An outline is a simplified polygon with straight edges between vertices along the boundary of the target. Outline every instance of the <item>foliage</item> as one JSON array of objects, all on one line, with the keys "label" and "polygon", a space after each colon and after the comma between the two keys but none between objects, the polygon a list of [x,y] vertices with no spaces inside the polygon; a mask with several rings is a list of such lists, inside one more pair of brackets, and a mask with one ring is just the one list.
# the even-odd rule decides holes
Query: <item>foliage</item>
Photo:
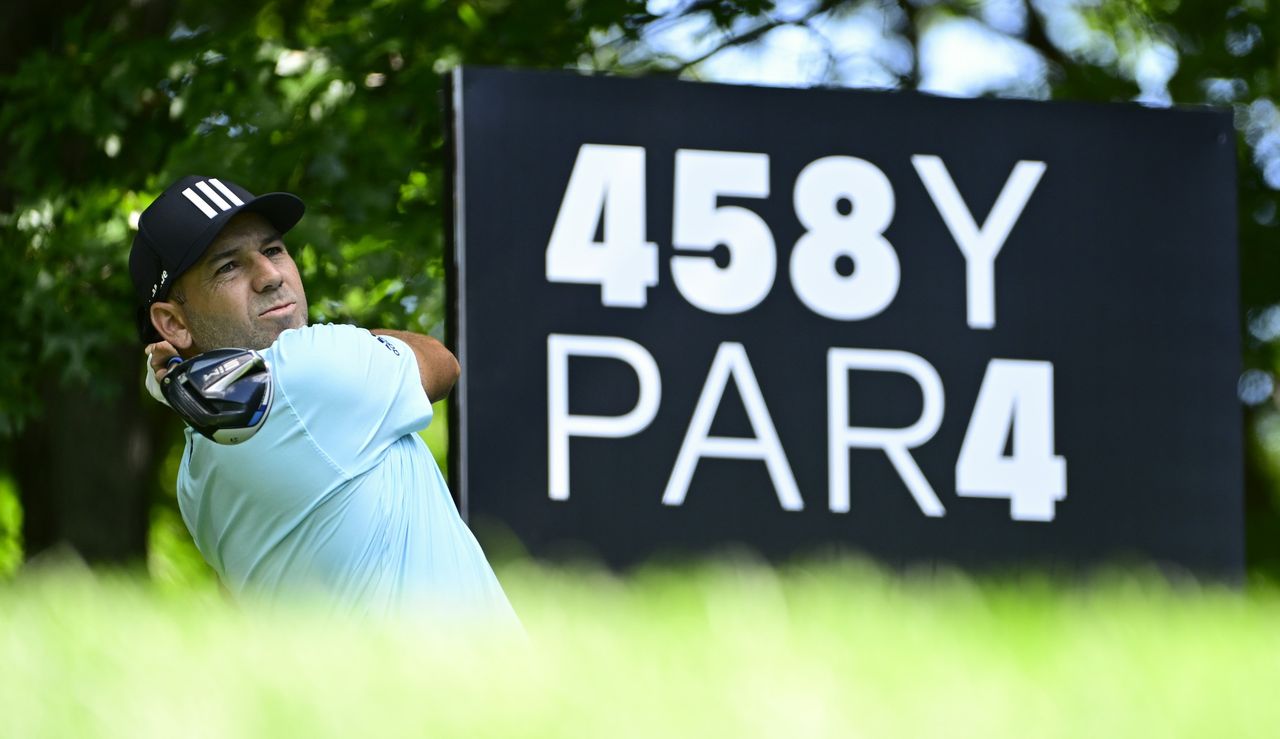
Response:
[{"label": "foliage", "polygon": [[422,613],[388,621],[345,621],[301,607],[270,612],[228,604],[211,586],[177,592],[123,577],[29,576],[0,590],[0,711],[12,736],[171,736],[176,726],[195,736],[771,736],[1271,736],[1280,716],[1269,690],[1280,675],[1277,591],[1267,587],[1249,593],[1175,588],[1156,579],[1115,577],[1082,588],[1029,578],[980,583],[946,572],[902,580],[854,563],[826,562],[783,570],[724,564],[689,570],[651,569],[623,579],[583,568],[553,571],[515,562],[499,573],[528,633],[524,644],[478,628],[435,622]]},{"label": "foliage", "polygon": [[0,582],[12,577],[22,562],[21,524],[22,512],[11,481],[6,478],[0,478]]},{"label": "foliage", "polygon": [[447,479],[448,473],[448,461],[447,457],[448,447],[448,400],[444,399],[433,404],[433,416],[429,426],[419,434],[430,450],[437,464]]},{"label": "foliage", "polygon": [[0,364],[0,433],[13,433],[38,409],[29,390],[41,376],[54,372],[68,382],[83,381],[109,359],[107,349],[134,340],[127,254],[138,212],[168,183],[189,172],[221,174],[259,192],[280,188],[304,194],[309,213],[288,240],[302,267],[315,320],[439,331],[443,312],[443,134],[440,107],[441,74],[459,62],[559,67],[582,53],[593,29],[641,10],[632,0],[608,0],[570,9],[544,3],[280,2],[245,14],[243,7],[174,2],[163,19],[139,3],[117,2],[88,7],[62,22],[55,45],[34,48],[11,74],[0,78],[0,137],[8,152],[1,202],[5,293],[21,298],[6,305],[0,351],[36,360]]},{"label": "foliage", "polygon": [[216,584],[217,576],[213,569],[206,563],[191,537],[174,505],[157,505],[152,508],[147,555],[147,573],[158,588],[179,591],[190,591],[210,588]]}]

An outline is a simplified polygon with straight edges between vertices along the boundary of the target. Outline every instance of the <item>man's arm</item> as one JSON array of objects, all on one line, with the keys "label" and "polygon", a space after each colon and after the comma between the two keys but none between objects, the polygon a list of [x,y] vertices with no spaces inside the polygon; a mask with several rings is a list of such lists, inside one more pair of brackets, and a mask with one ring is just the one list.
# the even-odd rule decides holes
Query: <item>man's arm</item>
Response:
[{"label": "man's arm", "polygon": [[456,358],[445,346],[435,339],[425,335],[404,331],[385,329],[370,329],[371,333],[378,335],[386,335],[403,341],[411,347],[415,354],[423,387],[429,400],[433,403],[445,397],[453,387],[460,373],[460,367]]}]

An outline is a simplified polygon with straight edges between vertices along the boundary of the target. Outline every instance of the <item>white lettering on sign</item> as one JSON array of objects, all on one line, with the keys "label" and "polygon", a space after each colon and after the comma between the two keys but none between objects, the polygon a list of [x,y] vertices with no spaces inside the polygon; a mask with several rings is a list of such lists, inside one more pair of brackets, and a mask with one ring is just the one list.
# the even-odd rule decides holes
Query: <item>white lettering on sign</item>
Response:
[{"label": "white lettering on sign", "polygon": [[[1066,496],[1066,463],[1063,457],[1054,455],[1053,366],[1050,362],[991,359],[984,377],[956,465],[957,496],[965,497],[1008,498],[1013,520],[1052,521],[1055,514],[1055,503]],[[1012,435],[1012,456],[1005,456],[1004,449]]]},{"label": "white lettering on sign", "polygon": [[[803,166],[792,187],[792,206],[804,231],[791,250],[787,270],[796,298],[815,314],[838,321],[868,320],[885,311],[897,297],[902,275],[897,251],[885,236],[897,209],[892,183],[876,164],[851,156],[827,156]],[[674,164],[671,278],[681,297],[706,314],[731,315],[752,311],[769,297],[777,277],[778,248],[768,222],[751,208],[720,203],[723,198],[766,200],[771,194],[770,156],[762,153],[677,149]],[[924,516],[944,517],[946,509],[911,453],[935,437],[945,414],[944,384],[935,368],[921,356],[903,351],[834,347],[827,350],[827,506],[834,513],[851,512],[851,450],[883,451]],[[585,143],[580,147],[546,248],[545,276],[548,282],[599,285],[602,306],[643,309],[659,279],[658,246],[646,240],[645,148]],[[955,466],[957,497],[1007,499],[1013,521],[1051,521],[1066,493],[1066,459],[1054,453],[1053,364],[1042,361],[990,359]],[[654,421],[661,401],[661,378],[654,357],[637,342],[618,337],[551,334],[548,339],[548,494],[553,501],[570,499],[570,438],[619,438],[637,435]],[[714,458],[763,461],[782,509],[793,512],[805,509],[800,490],[743,344],[723,341],[717,350],[661,498],[666,506],[683,506],[700,459]],[[911,164],[965,260],[966,324],[974,330],[996,327],[996,262],[1047,169],[1044,161],[1016,161],[987,217],[979,225],[940,156],[912,155]],[[569,358],[592,357],[625,362],[638,377],[640,393],[634,408],[619,416],[574,415],[569,410]],[[919,386],[923,403],[919,418],[902,429],[850,425],[850,376],[868,372],[892,372],[908,376]],[[711,436],[711,427],[731,378],[742,397],[753,435],[745,438]]]},{"label": "white lettering on sign", "polygon": [[[894,217],[895,201],[890,182],[880,169],[865,160],[833,155],[807,165],[797,178],[794,195],[795,213],[807,230],[792,250],[790,265],[792,283],[797,295],[806,306],[819,315],[839,320],[861,320],[877,315],[890,305],[897,293],[900,279],[898,254],[882,234]],[[836,261],[841,255],[851,260],[852,272],[846,276],[837,271]],[[841,199],[850,205],[849,214],[842,214],[837,205]]]},{"label": "white lettering on sign", "polygon": [[[719,346],[662,498],[664,504],[679,507],[684,501],[698,461],[704,457],[764,461],[783,510],[798,511],[803,510],[803,500],[743,345],[726,341]],[[750,438],[714,437],[708,435],[731,375],[742,398],[754,435]]]},{"label": "white lettering on sign", "polygon": [[[661,381],[657,365],[650,353],[637,343],[623,338],[550,334],[548,338],[548,496],[554,500],[568,500],[570,494],[569,475],[570,464],[569,437],[619,438],[637,434],[651,423],[659,407],[661,392]],[[639,381],[639,396],[634,407],[622,416],[592,416],[570,414],[568,361],[571,356],[614,359],[627,363],[635,372]]]},{"label": "white lettering on sign", "polygon": [[[943,383],[935,368],[925,358],[904,351],[834,347],[827,351],[828,499],[832,513],[851,512],[850,451],[857,448],[883,451],[923,514],[930,517],[943,517],[947,511],[910,452],[932,440],[946,413]],[[1013,521],[1053,521],[1055,503],[1066,498],[1066,460],[1054,454],[1053,367],[1050,362],[994,359],[989,363],[956,464],[957,496],[1008,499]],[[624,338],[551,334],[548,338],[548,384],[549,498],[569,500],[570,437],[621,438],[637,434],[649,426],[659,409],[662,383],[656,361],[644,347]],[[783,510],[802,511],[805,504],[743,344],[723,341],[717,350],[661,500],[670,507],[684,504],[698,462],[704,457],[763,461]],[[639,378],[640,396],[634,408],[620,417],[570,415],[568,359],[575,356],[614,359],[627,363]],[[923,397],[920,417],[904,428],[850,426],[850,377],[858,372],[894,372],[913,378]],[[710,429],[731,377],[740,392],[754,436],[745,438],[710,436]],[[1003,452],[1012,433],[1012,456]]]},{"label": "white lettering on sign", "polygon": [[[813,161],[798,174],[793,191],[793,209],[806,230],[792,249],[789,267],[792,286],[800,301],[818,315],[837,320],[866,320],[884,311],[896,297],[901,277],[897,253],[884,234],[895,214],[895,195],[890,181],[876,165],[853,156],[829,156]],[[675,154],[672,278],[681,295],[698,309],[717,314],[737,314],[758,306],[772,290],[777,270],[776,246],[770,227],[758,214],[744,207],[718,204],[721,197],[766,198],[770,195],[768,154],[680,149]],[[600,285],[602,306],[644,308],[648,290],[659,282],[657,246],[646,240],[645,151],[642,147],[588,144],[581,145],[546,250],[545,278],[550,282]],[[966,314],[969,327],[988,330],[995,327],[995,261],[1047,168],[1043,161],[1018,161],[983,224],[979,227],[940,157],[914,154],[912,164],[966,261]],[[714,259],[717,248],[725,249],[729,260],[722,267]],[[604,241],[594,240],[599,225]]]},{"label": "white lettering on sign", "polygon": [[[717,205],[720,196],[763,198],[769,196],[769,158],[763,154],[688,150],[678,150],[675,157],[675,195],[673,217],[673,246],[678,249],[708,252],[705,256],[675,255],[671,261],[672,279],[682,295],[693,305],[707,312],[723,314],[739,313],[755,307],[767,296],[774,283],[777,259],[774,241],[769,228],[759,215],[743,207]],[[721,244],[728,250],[728,264],[721,269],[711,257],[711,252]]]},{"label": "white lettering on sign", "polygon": [[1046,169],[1046,164],[1036,161],[1019,161],[1015,166],[983,225],[979,227],[959,193],[941,158],[929,155],[914,155],[911,161],[966,261],[967,319],[969,327],[977,329],[993,329],[996,323],[994,262]]},{"label": "white lettering on sign", "polygon": [[[549,282],[600,284],[602,305],[637,308],[645,306],[647,289],[659,283],[657,247],[645,240],[645,150],[639,147],[584,144],[580,149],[546,251],[545,275]],[[595,233],[602,220],[603,242],[595,242]]]},{"label": "white lettering on sign", "polygon": [[[908,450],[928,442],[938,430],[944,414],[944,393],[941,379],[931,364],[918,355],[900,351],[840,348],[828,350],[828,460],[829,506],[832,512],[847,513],[850,509],[849,449],[880,449],[886,454],[923,513],[931,517],[944,516],[945,509]],[[902,428],[857,427],[849,425],[849,372],[856,371],[894,372],[908,375],[919,384],[923,397],[921,416],[909,426]]]}]

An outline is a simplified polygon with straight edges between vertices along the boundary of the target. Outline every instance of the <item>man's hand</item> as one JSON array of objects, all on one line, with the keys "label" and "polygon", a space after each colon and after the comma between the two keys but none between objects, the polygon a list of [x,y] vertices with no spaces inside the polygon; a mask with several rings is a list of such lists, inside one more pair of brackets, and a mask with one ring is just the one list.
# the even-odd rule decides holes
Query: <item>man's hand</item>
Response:
[{"label": "man's hand", "polygon": [[156,380],[162,379],[168,371],[168,364],[169,359],[180,356],[174,348],[167,340],[155,343],[149,344],[144,351],[148,358],[148,365]]},{"label": "man's hand", "polygon": [[148,345],[144,351],[147,357],[145,385],[148,392],[153,398],[165,405],[169,405],[160,388],[159,381],[168,371],[168,360],[179,355],[169,342],[163,341]]},{"label": "man's hand", "polygon": [[456,358],[445,346],[435,339],[425,335],[410,332],[386,329],[370,329],[374,335],[386,335],[404,341],[413,349],[417,360],[421,382],[429,400],[433,403],[447,396],[454,385],[460,373],[460,367]]}]

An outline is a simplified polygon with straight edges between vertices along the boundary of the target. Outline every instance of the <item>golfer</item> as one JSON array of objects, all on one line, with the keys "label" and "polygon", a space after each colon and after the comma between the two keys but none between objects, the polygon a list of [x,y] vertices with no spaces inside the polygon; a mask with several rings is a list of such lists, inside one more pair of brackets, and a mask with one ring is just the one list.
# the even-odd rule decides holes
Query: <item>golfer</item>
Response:
[{"label": "golfer", "polygon": [[443,614],[514,619],[509,604],[477,542],[459,516],[438,466],[417,433],[432,421],[432,402],[447,396],[460,371],[455,357],[435,339],[414,333],[339,325],[309,325],[306,295],[296,265],[282,238],[305,212],[302,201],[287,192],[256,196],[228,179],[187,176],[170,186],[142,213],[130,256],[130,270],[138,301],[137,323],[155,378],[163,377],[167,360],[230,347],[259,350],[269,370],[273,401],[257,432],[239,445],[218,444],[188,428],[176,486],[181,514],[201,553],[235,597],[276,602],[301,596],[318,597],[339,611],[377,614],[422,606]]}]

